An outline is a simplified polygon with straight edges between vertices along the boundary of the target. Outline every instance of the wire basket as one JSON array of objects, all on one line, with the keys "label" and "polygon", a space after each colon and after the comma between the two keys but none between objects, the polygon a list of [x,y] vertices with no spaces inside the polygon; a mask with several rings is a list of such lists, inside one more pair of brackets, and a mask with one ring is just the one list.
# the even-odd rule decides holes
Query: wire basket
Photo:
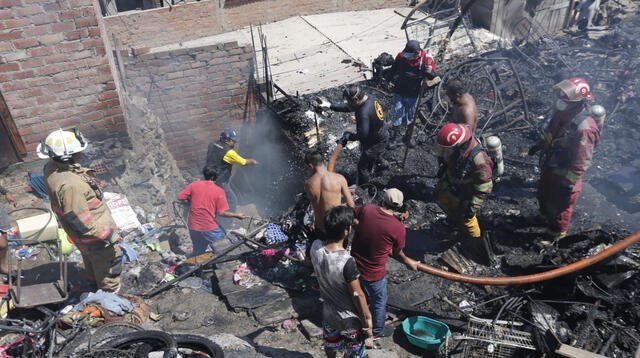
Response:
[{"label": "wire basket", "polygon": [[516,330],[505,325],[493,324],[492,322],[470,317],[466,332],[461,335],[457,335],[454,339],[466,341],[463,352],[463,357],[467,358],[478,357],[501,358],[522,357],[526,355],[526,351],[536,351],[531,334],[527,332]]}]

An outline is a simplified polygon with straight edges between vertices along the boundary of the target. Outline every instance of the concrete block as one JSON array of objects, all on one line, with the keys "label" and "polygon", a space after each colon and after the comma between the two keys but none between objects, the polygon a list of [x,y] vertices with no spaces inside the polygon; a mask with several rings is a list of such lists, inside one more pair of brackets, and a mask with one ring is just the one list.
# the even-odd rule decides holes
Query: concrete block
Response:
[{"label": "concrete block", "polygon": [[314,323],[307,319],[305,319],[300,322],[302,326],[302,330],[303,332],[310,340],[322,338],[323,332],[322,328],[318,326]]}]

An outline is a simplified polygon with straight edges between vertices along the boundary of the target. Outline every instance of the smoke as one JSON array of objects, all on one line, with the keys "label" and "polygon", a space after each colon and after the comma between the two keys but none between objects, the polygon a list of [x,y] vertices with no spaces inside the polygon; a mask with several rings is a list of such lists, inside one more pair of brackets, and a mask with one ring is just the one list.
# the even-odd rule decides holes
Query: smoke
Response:
[{"label": "smoke", "polygon": [[254,203],[261,216],[268,217],[277,216],[295,203],[296,195],[303,191],[303,183],[306,173],[295,154],[291,142],[283,133],[280,122],[275,113],[266,107],[262,107],[257,113],[255,122],[246,124],[243,129],[239,153],[246,158],[252,158],[258,161],[259,165],[239,168],[233,178],[233,185],[239,189],[237,193],[241,204]]}]

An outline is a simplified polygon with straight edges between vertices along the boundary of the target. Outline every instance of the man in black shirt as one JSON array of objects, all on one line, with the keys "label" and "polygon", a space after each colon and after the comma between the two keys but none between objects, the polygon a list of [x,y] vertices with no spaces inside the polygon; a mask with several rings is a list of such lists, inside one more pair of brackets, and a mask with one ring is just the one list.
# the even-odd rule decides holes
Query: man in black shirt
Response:
[{"label": "man in black shirt", "polygon": [[356,85],[351,85],[345,89],[343,93],[346,103],[338,104],[332,104],[324,99],[320,105],[321,107],[330,109],[339,112],[355,112],[357,132],[355,133],[347,131],[342,136],[338,143],[344,146],[350,141],[359,141],[362,147],[362,151],[360,159],[358,163],[358,185],[367,184],[375,164],[381,167],[386,167],[386,163],[382,157],[387,146],[389,135],[389,129],[384,117],[384,110],[382,106],[372,95],[366,94],[360,86]]}]

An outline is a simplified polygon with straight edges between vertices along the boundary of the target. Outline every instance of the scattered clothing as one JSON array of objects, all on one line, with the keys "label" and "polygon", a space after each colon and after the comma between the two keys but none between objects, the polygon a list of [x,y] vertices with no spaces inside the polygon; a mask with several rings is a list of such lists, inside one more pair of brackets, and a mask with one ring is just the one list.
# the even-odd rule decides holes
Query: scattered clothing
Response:
[{"label": "scattered clothing", "polygon": [[43,174],[34,172],[30,170],[27,174],[28,180],[28,184],[33,190],[36,196],[45,200],[49,199],[47,192],[44,176]]},{"label": "scattered clothing", "polygon": [[129,245],[120,242],[119,246],[123,253],[123,260],[122,258],[123,263],[133,262],[139,260],[137,253],[133,247]]},{"label": "scattered clothing", "polygon": [[262,285],[262,280],[251,271],[248,267],[246,263],[244,263],[234,269],[234,273],[233,278],[234,283],[241,286],[245,288],[249,288]]},{"label": "scattered clothing", "polygon": [[97,292],[90,294],[72,309],[75,311],[82,311],[87,304],[92,303],[96,303],[114,313],[119,315],[123,315],[133,311],[134,306],[129,300],[111,292],[106,292],[102,290],[98,290]]},{"label": "scattered clothing", "polygon": [[278,224],[271,223],[266,226],[265,237],[265,243],[268,245],[273,245],[283,243],[289,240],[289,238]]}]

